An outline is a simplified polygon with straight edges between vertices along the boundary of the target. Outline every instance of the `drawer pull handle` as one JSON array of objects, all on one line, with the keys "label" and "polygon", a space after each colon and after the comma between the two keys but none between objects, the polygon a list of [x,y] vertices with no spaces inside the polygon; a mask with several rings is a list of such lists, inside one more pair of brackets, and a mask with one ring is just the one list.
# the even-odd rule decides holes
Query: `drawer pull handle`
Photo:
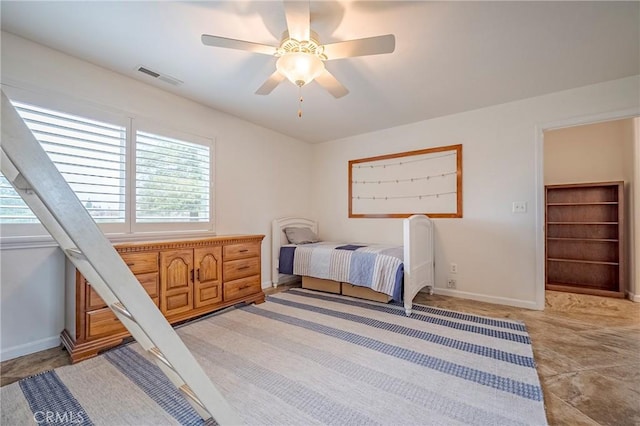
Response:
[{"label": "drawer pull handle", "polygon": [[250,251],[247,249],[243,249],[238,251],[240,252],[238,253],[244,253]]},{"label": "drawer pull handle", "polygon": [[238,271],[243,270],[249,269],[251,267],[249,266],[241,266],[243,267],[238,267],[237,269]]},{"label": "drawer pull handle", "polygon": [[251,287],[248,285],[246,285],[244,286],[239,287],[239,290],[243,290]]},{"label": "drawer pull handle", "polygon": [[127,262],[127,264],[126,262],[127,266],[132,267],[135,265],[135,262]]}]

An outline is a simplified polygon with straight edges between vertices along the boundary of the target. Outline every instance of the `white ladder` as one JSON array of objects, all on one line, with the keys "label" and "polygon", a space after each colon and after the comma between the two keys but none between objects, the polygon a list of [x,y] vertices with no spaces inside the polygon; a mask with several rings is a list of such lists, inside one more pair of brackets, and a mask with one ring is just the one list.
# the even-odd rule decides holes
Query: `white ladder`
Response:
[{"label": "white ladder", "polygon": [[113,247],[71,189],[3,92],[2,92],[1,166],[1,170],[70,260],[88,281],[142,347],[152,355],[161,369],[204,419],[213,417],[219,425],[241,424],[241,420],[211,381]]}]

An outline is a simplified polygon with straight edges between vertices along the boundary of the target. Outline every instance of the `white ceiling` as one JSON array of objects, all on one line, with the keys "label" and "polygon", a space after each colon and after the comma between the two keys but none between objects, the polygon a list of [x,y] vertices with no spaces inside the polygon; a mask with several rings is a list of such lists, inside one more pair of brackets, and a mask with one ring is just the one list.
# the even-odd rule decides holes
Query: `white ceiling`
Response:
[{"label": "white ceiling", "polygon": [[[623,77],[640,74],[640,2],[489,2],[311,1],[312,29],[318,33],[322,44],[391,33],[396,35],[396,52],[389,54],[328,61],[326,67],[351,91],[346,97],[335,99],[314,82],[303,88],[303,118],[297,118],[297,87],[285,81],[266,97],[253,94],[275,68],[275,57],[202,45],[199,37],[204,33],[277,46],[286,25],[283,9],[280,1],[150,2],[1,1],[2,31],[7,31],[293,137],[310,142],[320,142]],[[148,77],[135,70],[141,65],[185,82],[177,87]]]}]

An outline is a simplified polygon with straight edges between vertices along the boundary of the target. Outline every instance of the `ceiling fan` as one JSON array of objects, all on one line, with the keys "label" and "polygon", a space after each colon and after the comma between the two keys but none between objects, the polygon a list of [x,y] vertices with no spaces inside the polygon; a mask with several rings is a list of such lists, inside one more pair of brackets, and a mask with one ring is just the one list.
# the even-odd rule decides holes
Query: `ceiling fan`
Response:
[{"label": "ceiling fan", "polygon": [[220,47],[248,51],[277,57],[276,70],[255,93],[259,95],[266,95],[270,93],[286,78],[299,87],[301,87],[314,80],[336,98],[344,96],[350,92],[324,67],[324,62],[343,58],[391,53],[395,50],[395,36],[391,34],[326,44],[321,44],[317,35],[310,29],[310,6],[308,1],[284,1],[284,8],[287,26],[279,46],[272,46],[246,41],[205,34],[201,36],[202,43],[208,46]]}]

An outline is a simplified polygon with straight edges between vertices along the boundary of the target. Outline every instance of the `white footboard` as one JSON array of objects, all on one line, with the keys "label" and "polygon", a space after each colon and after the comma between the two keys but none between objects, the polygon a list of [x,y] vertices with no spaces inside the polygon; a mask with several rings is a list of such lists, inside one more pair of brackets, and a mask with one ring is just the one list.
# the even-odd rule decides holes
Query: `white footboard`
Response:
[{"label": "white footboard", "polygon": [[403,297],[405,310],[407,315],[411,314],[413,299],[422,288],[426,287],[430,287],[432,292],[435,280],[434,267],[434,250],[433,223],[427,216],[421,215],[414,215],[404,220],[403,226],[404,242],[404,292]]}]

